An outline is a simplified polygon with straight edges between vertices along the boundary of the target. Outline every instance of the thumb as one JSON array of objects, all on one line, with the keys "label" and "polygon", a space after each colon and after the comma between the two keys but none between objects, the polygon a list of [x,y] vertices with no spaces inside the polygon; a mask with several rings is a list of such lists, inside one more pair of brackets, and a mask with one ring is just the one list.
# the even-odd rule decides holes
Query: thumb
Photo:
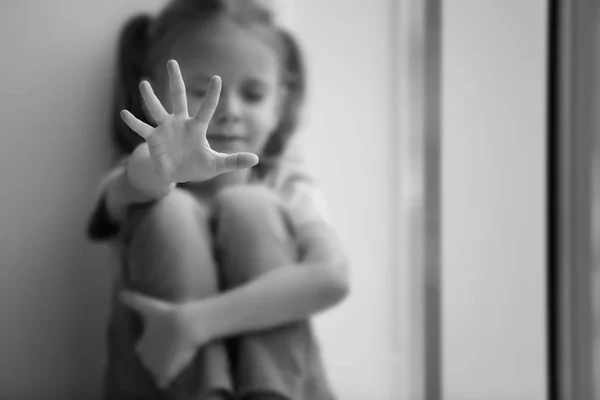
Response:
[{"label": "thumb", "polygon": [[132,292],[126,290],[121,293],[119,297],[121,302],[129,307],[142,313],[143,314],[148,314],[156,312],[156,311],[164,308],[164,304],[163,302],[141,294]]},{"label": "thumb", "polygon": [[241,169],[249,168],[254,166],[259,163],[259,158],[256,154],[252,153],[244,152],[232,154],[229,154],[214,152],[217,157],[217,173],[223,173]]}]

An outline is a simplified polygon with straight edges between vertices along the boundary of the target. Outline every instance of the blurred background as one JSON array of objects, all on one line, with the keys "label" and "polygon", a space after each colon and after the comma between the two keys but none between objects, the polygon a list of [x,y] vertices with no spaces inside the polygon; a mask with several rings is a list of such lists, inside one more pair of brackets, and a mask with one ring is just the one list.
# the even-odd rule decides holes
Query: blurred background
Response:
[{"label": "blurred background", "polygon": [[[332,383],[341,400],[367,399],[382,400],[542,400],[548,397],[546,209],[548,1],[539,0],[478,0],[426,1],[416,0],[326,1],[286,1],[293,11],[289,20],[305,51],[309,76],[308,106],[300,140],[309,166],[321,184],[352,263],[352,294],[341,306],[317,317],[316,323]],[[0,399],[100,399],[109,298],[109,248],[88,242],[84,232],[99,180],[111,165],[109,127],[116,38],[122,23],[136,12],[158,10],[164,0],[64,0],[60,2],[4,0],[0,5],[0,120],[2,124],[0,154],[0,265]],[[413,211],[422,217],[427,173],[414,170],[430,164],[420,135],[437,138],[439,174],[438,247],[429,249],[439,257],[427,265],[421,256],[428,251],[426,237],[420,254],[412,246],[411,235],[424,234],[411,217]],[[438,86],[425,91],[416,82],[428,82],[425,52],[430,28],[439,33]],[[443,22],[437,28],[412,18],[424,4],[434,4]],[[432,314],[424,297],[430,288],[441,297]],[[422,385],[433,370],[443,373],[433,389]],[[432,326],[440,327],[436,335],[425,335]],[[426,353],[427,345],[439,350],[437,354]],[[432,95],[438,107],[427,108]],[[426,129],[437,126],[437,136]],[[426,343],[431,336],[440,343]]]}]

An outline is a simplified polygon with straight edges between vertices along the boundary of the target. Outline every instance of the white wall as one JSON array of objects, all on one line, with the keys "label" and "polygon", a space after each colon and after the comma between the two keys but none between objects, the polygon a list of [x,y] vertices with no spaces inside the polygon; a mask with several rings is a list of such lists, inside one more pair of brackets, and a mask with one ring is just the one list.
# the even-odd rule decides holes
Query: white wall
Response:
[{"label": "white wall", "polygon": [[[104,335],[108,301],[107,249],[87,242],[83,234],[96,183],[109,165],[108,148],[109,116],[114,46],[118,27],[134,10],[153,9],[162,2],[157,0],[48,2],[44,0],[21,2],[15,0],[3,2],[0,18],[0,48],[3,62],[0,68],[0,118],[2,126],[0,153],[0,181],[3,186],[0,209],[0,253],[3,259],[0,274],[0,396],[4,399],[99,399],[104,353]],[[390,148],[391,122],[388,19],[389,0],[367,2],[321,1],[298,1],[296,23],[308,53],[311,89],[309,120],[305,130],[309,159],[332,205],[332,212],[353,261],[353,293],[343,306],[317,320],[333,384],[344,399],[392,399],[391,384],[393,372],[389,364],[391,299],[391,191]]]},{"label": "white wall", "polygon": [[20,2],[16,1],[3,2],[0,14],[0,48],[3,56],[0,71],[0,119],[2,123],[0,154],[0,181],[2,185],[0,212],[0,253],[3,257],[0,278],[0,397],[8,399],[72,399],[95,398],[90,393],[98,391],[104,352],[104,334],[108,295],[105,250],[87,243],[84,236],[86,220],[97,179],[108,165],[108,143],[110,91],[116,30],[125,16],[145,2],[45,1]]},{"label": "white wall", "polygon": [[541,0],[521,1],[463,0],[443,3],[443,189],[442,193],[443,205],[443,340],[444,400],[541,400],[546,398],[546,372],[545,245],[546,223],[545,218],[546,84],[546,28],[547,2]]}]

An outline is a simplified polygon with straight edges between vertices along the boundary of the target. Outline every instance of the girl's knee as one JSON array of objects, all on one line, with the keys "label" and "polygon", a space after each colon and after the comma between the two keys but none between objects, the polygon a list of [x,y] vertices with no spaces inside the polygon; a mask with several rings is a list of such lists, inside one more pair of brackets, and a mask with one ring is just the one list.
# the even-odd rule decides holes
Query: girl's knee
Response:
[{"label": "girl's knee", "polygon": [[201,216],[203,212],[200,205],[190,194],[180,190],[175,190],[164,198],[149,206],[142,206],[134,209],[131,214],[126,226],[125,239],[126,247],[135,254],[144,253],[153,248],[153,245],[165,242],[167,243],[192,230],[197,230],[201,222]]},{"label": "girl's knee", "polygon": [[185,224],[191,222],[202,222],[208,218],[209,214],[208,208],[202,205],[199,200],[187,191],[179,189],[175,189],[167,196],[154,204],[152,208],[150,217],[159,228],[165,228],[170,229],[180,227],[182,222]]},{"label": "girl's knee", "polygon": [[240,185],[230,187],[223,190],[217,195],[216,202],[216,217],[219,222],[219,226],[223,226],[236,229],[251,230],[261,229],[267,226],[271,229],[282,230],[280,229],[287,226],[287,222],[281,201],[275,192],[265,187],[258,185]]},{"label": "girl's knee", "polygon": [[146,209],[126,246],[127,258],[126,266],[129,286],[148,294],[172,299],[182,296],[200,295],[207,290],[214,292],[216,288],[215,272],[202,270],[213,267],[211,238],[208,220],[208,211],[190,194],[181,190],[175,190],[166,197]]},{"label": "girl's knee", "polygon": [[221,266],[227,286],[237,286],[273,269],[288,266],[296,261],[296,248],[288,215],[280,199],[272,190],[259,186],[250,185],[232,187],[222,191],[217,198],[216,238],[221,257]]}]

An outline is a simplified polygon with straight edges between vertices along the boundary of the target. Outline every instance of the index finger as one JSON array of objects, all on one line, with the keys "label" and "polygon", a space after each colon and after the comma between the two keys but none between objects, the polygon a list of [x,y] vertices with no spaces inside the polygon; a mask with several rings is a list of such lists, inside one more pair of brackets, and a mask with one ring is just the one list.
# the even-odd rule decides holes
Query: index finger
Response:
[{"label": "index finger", "polygon": [[153,119],[159,124],[169,116],[169,115],[162,105],[160,101],[154,92],[149,82],[145,80],[140,83],[139,87],[143,99]]},{"label": "index finger", "polygon": [[194,118],[198,122],[208,125],[217,107],[219,101],[222,84],[221,78],[216,75],[211,78],[208,87],[207,92],[203,99],[200,107]]}]

